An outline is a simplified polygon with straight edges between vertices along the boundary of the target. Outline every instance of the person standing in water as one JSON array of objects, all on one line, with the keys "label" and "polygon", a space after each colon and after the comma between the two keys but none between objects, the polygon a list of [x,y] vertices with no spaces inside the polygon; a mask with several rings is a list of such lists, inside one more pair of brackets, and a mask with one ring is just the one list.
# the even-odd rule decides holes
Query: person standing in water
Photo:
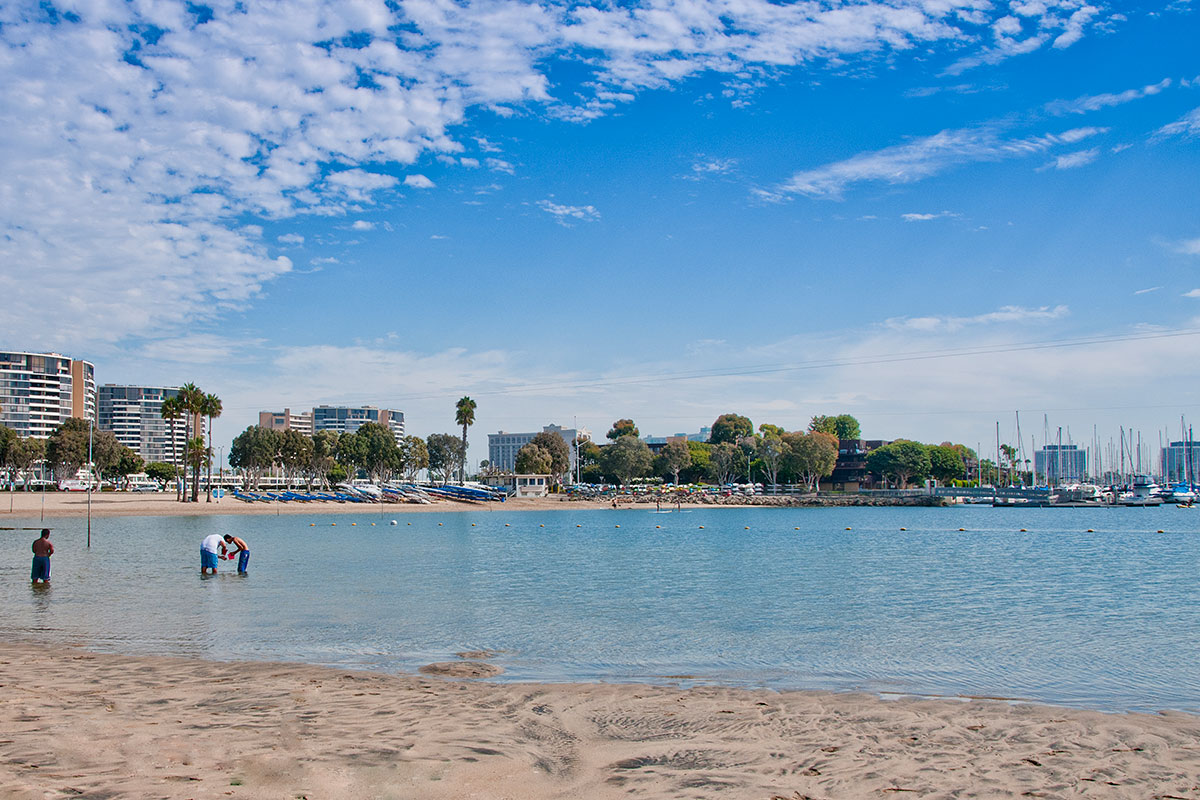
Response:
[{"label": "person standing in water", "polygon": [[226,553],[226,546],[220,535],[214,533],[206,537],[201,543],[201,575],[207,574],[207,570],[211,569],[213,575],[217,574],[218,559]]},{"label": "person standing in water", "polygon": [[235,549],[227,556],[232,559],[234,555],[238,555],[238,565],[237,570],[238,574],[247,574],[247,570],[250,553],[248,546],[245,541],[238,537],[226,534],[223,538],[225,543],[233,545]]},{"label": "person standing in water", "polygon": [[40,581],[49,584],[51,574],[50,557],[54,552],[54,547],[50,540],[50,529],[42,529],[40,538],[34,541],[32,545],[33,556],[31,574],[31,582],[35,584]]}]

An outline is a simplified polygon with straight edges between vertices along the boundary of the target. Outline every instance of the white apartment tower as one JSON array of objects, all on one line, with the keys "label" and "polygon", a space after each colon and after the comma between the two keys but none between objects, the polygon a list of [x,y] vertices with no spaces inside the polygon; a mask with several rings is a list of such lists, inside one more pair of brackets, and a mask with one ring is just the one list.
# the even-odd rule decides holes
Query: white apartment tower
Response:
[{"label": "white apartment tower", "polygon": [[73,417],[96,422],[97,402],[93,364],[56,353],[36,353],[16,351],[0,351],[0,423],[14,430],[20,436],[46,439],[61,423]]}]

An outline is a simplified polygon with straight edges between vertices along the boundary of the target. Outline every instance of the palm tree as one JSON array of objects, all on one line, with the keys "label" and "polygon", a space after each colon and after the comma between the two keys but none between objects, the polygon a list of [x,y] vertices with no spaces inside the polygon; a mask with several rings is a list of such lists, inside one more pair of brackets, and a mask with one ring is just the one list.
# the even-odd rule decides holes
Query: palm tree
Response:
[{"label": "palm tree", "polygon": [[212,435],[212,421],[214,417],[220,417],[222,410],[222,401],[214,394],[205,394],[203,401],[203,411],[208,420],[208,478],[206,490],[206,502],[211,502],[212,496],[212,461],[211,457],[212,451],[211,439]]},{"label": "palm tree", "polygon": [[456,423],[462,426],[463,458],[460,470],[460,482],[465,484],[465,479],[467,443],[467,430],[475,421],[476,402],[468,396],[464,396],[456,403]]},{"label": "palm tree", "polygon": [[[184,413],[187,426],[185,433],[189,443],[188,448],[190,454],[196,454],[191,440],[200,437],[193,435],[200,430],[200,418],[203,414],[204,392],[194,384],[189,382],[179,388],[179,400],[181,409]],[[202,460],[189,458],[193,471],[193,480],[191,502],[198,502],[199,473]]]},{"label": "palm tree", "polygon": [[[176,447],[175,422],[182,412],[182,405],[179,401],[178,397],[168,397],[163,400],[161,407],[161,417],[169,421],[170,425],[171,447],[171,451],[172,465],[178,468],[179,465],[177,456]],[[177,488],[177,500],[182,496]],[[176,484],[178,488],[177,480]]]}]

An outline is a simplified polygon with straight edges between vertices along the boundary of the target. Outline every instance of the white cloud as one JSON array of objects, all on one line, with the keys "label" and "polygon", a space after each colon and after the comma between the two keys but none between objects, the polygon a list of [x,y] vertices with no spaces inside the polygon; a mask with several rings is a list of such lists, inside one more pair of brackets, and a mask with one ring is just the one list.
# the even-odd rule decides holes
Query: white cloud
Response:
[{"label": "white cloud", "polygon": [[277,236],[277,241],[283,244],[292,245],[300,245],[304,243],[305,237],[301,235],[293,233],[289,233]]},{"label": "white cloud", "polygon": [[1026,308],[1014,306],[1006,306],[994,311],[968,317],[945,316],[897,317],[885,320],[883,325],[890,329],[924,331],[957,331],[969,327],[1023,323],[1043,322],[1065,318],[1069,313],[1069,308],[1063,304],[1052,307]]},{"label": "white cloud", "polygon": [[1140,88],[1131,89],[1118,93],[1106,93],[1080,97],[1070,101],[1059,100],[1046,104],[1046,110],[1058,115],[1071,113],[1080,114],[1127,103],[1149,96],[1156,95],[1170,87],[1172,82],[1169,77],[1157,83],[1147,85]]},{"label": "white cloud", "polygon": [[376,223],[364,220],[357,220],[351,225],[351,229],[357,231],[368,231],[372,230],[376,227]]},{"label": "white cloud", "polygon": [[593,222],[600,219],[600,213],[592,205],[580,206],[574,206],[557,204],[550,200],[543,200],[536,203],[540,208],[555,217],[559,223],[570,228],[572,220]]},{"label": "white cloud", "polygon": [[1191,137],[1200,136],[1200,107],[1197,107],[1177,120],[1162,127],[1157,131],[1157,135],[1161,137],[1181,135]]},{"label": "white cloud", "polygon": [[720,175],[726,175],[731,173],[737,166],[737,159],[731,158],[707,158],[694,161],[691,167],[692,175],[688,177],[698,178],[703,176]]},{"label": "white cloud", "polygon": [[434,182],[424,175],[418,174],[405,176],[404,185],[412,188],[423,189],[429,189],[435,186]]},{"label": "white cloud", "polygon": [[1095,161],[1099,154],[1099,148],[1091,148],[1089,149],[1059,156],[1047,166],[1060,170],[1076,168],[1090,164]]},{"label": "white cloud", "polygon": [[445,240],[449,238],[448,236],[436,234],[434,234],[429,237],[433,240]]},{"label": "white cloud", "polygon": [[1188,255],[1195,255],[1200,256],[1200,238],[1185,240],[1177,242],[1174,248],[1177,252]]},{"label": "white cloud", "polygon": [[1139,295],[1146,294],[1158,291],[1162,289],[1162,286],[1156,286],[1133,291],[1135,295]]},{"label": "white cloud", "polygon": [[1188,291],[1181,296],[1192,298],[1200,298],[1200,288]]},{"label": "white cloud", "polygon": [[495,158],[488,158],[484,160],[489,170],[510,174],[514,173],[513,165],[504,160]]},{"label": "white cloud", "polygon": [[[0,295],[8,301],[0,335],[39,333],[30,346],[133,336],[243,308],[267,283],[292,269],[287,258],[273,258],[244,220],[357,213],[400,184],[391,174],[429,157],[463,152],[455,134],[474,110],[506,115],[519,108],[583,120],[706,71],[726,76],[731,85],[752,87],[772,70],[856,61],[881,63],[892,53],[950,47],[970,55],[983,28],[1008,13],[978,1],[863,0],[852,4],[706,0],[620,4],[424,0],[392,5],[376,0],[306,0],[285,5],[215,1],[201,23],[185,2],[68,2],[72,14],[49,15],[33,0],[0,4],[0,261],[40,275],[37,282],[0,274]],[[1104,17],[1076,0],[1048,1],[1016,11],[1023,23],[1064,45]],[[556,97],[548,74],[564,60],[587,74]],[[1017,55],[1023,45],[984,45],[987,61]],[[62,311],[57,325],[40,325],[48,307]],[[500,150],[483,137],[472,137],[481,152]],[[415,174],[404,185],[429,189]],[[491,169],[512,170],[497,158]]]},{"label": "white cloud", "polygon": [[1064,144],[1072,144],[1106,132],[1106,128],[1089,127],[1072,129],[1060,133],[1018,138],[1003,138],[993,127],[948,130],[904,144],[858,154],[847,159],[820,167],[798,172],[778,188],[759,192],[766,199],[776,199],[795,194],[814,196],[840,197],[847,188],[860,182],[879,182],[901,184],[918,181],[966,163],[996,161],[1036,154]]},{"label": "white cloud", "polygon": [[480,164],[479,160],[474,158],[469,158],[465,157],[460,159],[461,165],[468,168],[478,168]]},{"label": "white cloud", "polygon": [[935,219],[956,217],[960,215],[948,211],[944,211],[939,213],[906,213],[901,215],[901,218],[908,222],[915,222],[937,220]]}]

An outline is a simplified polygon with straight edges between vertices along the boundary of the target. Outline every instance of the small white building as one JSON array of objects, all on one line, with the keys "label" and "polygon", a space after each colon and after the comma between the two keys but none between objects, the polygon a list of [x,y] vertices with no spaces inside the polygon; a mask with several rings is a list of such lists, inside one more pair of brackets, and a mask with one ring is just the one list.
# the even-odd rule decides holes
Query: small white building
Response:
[{"label": "small white building", "polygon": [[488,476],[483,480],[488,486],[505,492],[510,496],[519,497],[544,497],[548,495],[551,475],[547,474],[523,474],[503,473]]}]

